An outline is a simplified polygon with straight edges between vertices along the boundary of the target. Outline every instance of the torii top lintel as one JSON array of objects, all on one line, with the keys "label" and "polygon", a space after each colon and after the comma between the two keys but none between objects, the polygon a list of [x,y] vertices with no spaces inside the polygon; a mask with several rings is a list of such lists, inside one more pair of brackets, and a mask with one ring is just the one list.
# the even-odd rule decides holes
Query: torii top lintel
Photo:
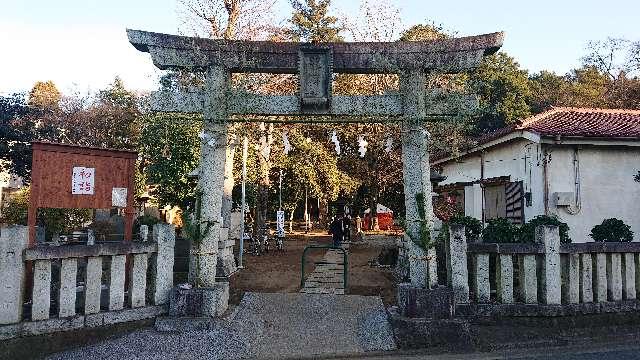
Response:
[{"label": "torii top lintel", "polygon": [[150,53],[154,64],[161,69],[203,69],[213,65],[220,65],[233,72],[298,73],[300,50],[307,48],[328,49],[332,54],[332,71],[336,73],[397,73],[403,70],[416,69],[453,73],[472,69],[478,66],[483,56],[493,54],[502,46],[504,34],[500,32],[475,36],[420,42],[358,42],[314,43],[227,40],[187,37],[128,29],[127,34],[130,42],[137,50]]}]

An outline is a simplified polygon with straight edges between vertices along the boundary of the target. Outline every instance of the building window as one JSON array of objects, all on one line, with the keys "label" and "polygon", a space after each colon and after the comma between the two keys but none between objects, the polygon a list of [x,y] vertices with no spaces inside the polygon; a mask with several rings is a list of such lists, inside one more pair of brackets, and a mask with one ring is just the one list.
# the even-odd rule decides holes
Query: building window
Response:
[{"label": "building window", "polygon": [[524,220],[523,204],[524,198],[523,184],[521,180],[517,182],[508,182],[500,184],[488,185],[484,186],[484,222],[496,218],[507,218],[512,224],[522,224]]}]

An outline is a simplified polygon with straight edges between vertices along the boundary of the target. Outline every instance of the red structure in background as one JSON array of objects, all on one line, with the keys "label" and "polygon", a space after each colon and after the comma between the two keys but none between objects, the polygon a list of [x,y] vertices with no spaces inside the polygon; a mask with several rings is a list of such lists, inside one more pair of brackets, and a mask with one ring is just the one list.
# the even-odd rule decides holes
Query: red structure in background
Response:
[{"label": "red structure in background", "polygon": [[[392,210],[380,204],[377,204],[377,214],[378,226],[380,230],[392,230],[394,223],[394,215]],[[371,218],[370,211],[368,208],[365,212],[363,222],[363,229],[367,230],[371,229]]]},{"label": "red structure in background", "polygon": [[[99,209],[112,208],[114,204],[124,200],[117,197],[124,194],[123,189],[126,189],[124,240],[130,241],[132,237],[134,182],[135,164],[137,157],[137,152],[131,151],[93,148],[51,143],[33,142],[32,147],[33,153],[31,179],[31,184],[28,215],[29,237],[29,245],[33,246],[35,242],[35,229],[37,212],[37,208],[84,208]],[[77,169],[74,177],[74,168]]]}]

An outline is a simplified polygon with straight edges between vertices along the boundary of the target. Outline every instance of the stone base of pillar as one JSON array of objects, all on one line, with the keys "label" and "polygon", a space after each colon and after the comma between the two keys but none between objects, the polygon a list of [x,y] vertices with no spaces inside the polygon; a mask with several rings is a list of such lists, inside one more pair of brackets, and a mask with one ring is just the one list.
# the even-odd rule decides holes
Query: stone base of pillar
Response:
[{"label": "stone base of pillar", "polygon": [[218,253],[218,272],[216,278],[225,277],[227,278],[237,270],[233,250],[235,244],[235,240],[229,238],[229,228],[222,228],[220,238]]},{"label": "stone base of pillar", "polygon": [[441,319],[411,318],[400,315],[397,308],[393,307],[389,309],[389,318],[395,337],[398,346],[403,349],[418,349],[431,348],[435,347],[458,351],[467,351],[473,349],[474,343],[469,322],[463,319]]},{"label": "stone base of pillar", "polygon": [[427,263],[426,259],[428,255],[427,252],[417,245],[405,234],[405,243],[407,247],[407,252],[409,267],[409,276],[411,284],[418,287],[426,287],[428,274]]},{"label": "stone base of pillar", "polygon": [[404,317],[413,318],[448,319],[452,318],[455,313],[455,309],[452,289],[443,286],[439,286],[432,289],[428,289],[421,287],[417,287],[409,283],[403,283],[398,285],[397,299],[399,315]]},{"label": "stone base of pillar", "polygon": [[179,287],[174,287],[171,291],[169,305],[169,317],[219,317],[227,310],[229,297],[229,282],[219,282],[212,287],[204,288],[199,288],[183,289]]}]

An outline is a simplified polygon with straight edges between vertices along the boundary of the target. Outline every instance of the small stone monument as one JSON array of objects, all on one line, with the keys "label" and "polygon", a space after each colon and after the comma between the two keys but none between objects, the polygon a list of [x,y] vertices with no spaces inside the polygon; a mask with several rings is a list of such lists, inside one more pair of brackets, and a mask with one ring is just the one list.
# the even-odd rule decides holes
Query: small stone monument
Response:
[{"label": "small stone monument", "polygon": [[91,229],[90,228],[87,232],[87,245],[90,246],[95,245],[95,238],[94,231]]},{"label": "small stone monument", "polygon": [[141,225],[140,228],[139,232],[140,234],[140,239],[142,242],[146,242],[148,240],[148,236],[149,230],[147,225]]}]

